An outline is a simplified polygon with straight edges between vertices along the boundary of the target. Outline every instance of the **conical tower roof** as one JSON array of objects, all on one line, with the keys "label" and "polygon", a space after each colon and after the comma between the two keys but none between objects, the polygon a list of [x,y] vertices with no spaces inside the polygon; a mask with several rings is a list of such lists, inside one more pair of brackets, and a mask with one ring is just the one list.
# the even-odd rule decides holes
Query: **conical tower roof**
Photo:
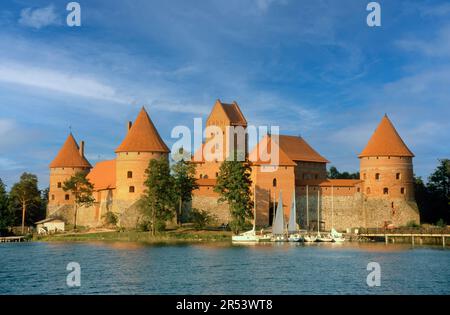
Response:
[{"label": "conical tower roof", "polygon": [[72,167],[83,168],[91,168],[92,166],[85,157],[80,154],[79,147],[75,139],[71,133],[70,133],[64,144],[53,161],[51,163],[49,167],[52,168]]},{"label": "conical tower roof", "polygon": [[127,135],[121,144],[116,150],[115,153],[122,152],[162,152],[166,153],[170,152],[168,148],[160,136],[157,130],[146,111],[143,106],[136,120],[129,131]]},{"label": "conical tower roof", "polygon": [[403,141],[390,120],[387,115],[385,115],[378,126],[365,148],[358,157],[383,156],[395,156],[414,157],[414,155],[409,149]]}]

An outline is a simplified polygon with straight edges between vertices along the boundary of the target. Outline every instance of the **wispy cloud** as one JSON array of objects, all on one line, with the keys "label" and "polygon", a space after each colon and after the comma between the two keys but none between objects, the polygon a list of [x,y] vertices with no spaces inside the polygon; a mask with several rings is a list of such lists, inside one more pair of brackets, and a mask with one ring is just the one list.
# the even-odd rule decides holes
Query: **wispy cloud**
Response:
[{"label": "wispy cloud", "polygon": [[55,11],[54,5],[50,5],[42,8],[26,8],[21,11],[19,21],[18,21],[20,25],[30,27],[37,29],[53,25],[60,25],[60,20],[58,16]]},{"label": "wispy cloud", "polygon": [[52,69],[29,66],[22,64],[7,62],[0,62],[0,81],[11,83],[24,85],[35,88],[46,89],[62,93],[70,94],[83,97],[105,100],[120,103],[130,103],[131,100],[117,94],[116,90],[112,87],[99,81],[96,79],[81,75],[67,73]]}]

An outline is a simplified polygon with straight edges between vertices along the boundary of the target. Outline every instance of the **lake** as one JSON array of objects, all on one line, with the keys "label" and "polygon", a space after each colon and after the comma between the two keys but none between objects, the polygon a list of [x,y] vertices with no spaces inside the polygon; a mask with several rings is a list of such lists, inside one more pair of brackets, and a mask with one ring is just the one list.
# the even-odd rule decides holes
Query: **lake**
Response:
[{"label": "lake", "polygon": [[[419,247],[413,248],[409,245],[374,243],[314,244],[305,245],[299,244],[235,245],[219,243],[171,245],[149,245],[128,242],[54,243],[31,242],[0,244],[0,294],[197,294],[388,294],[450,294],[450,250],[437,247]],[[78,262],[81,268],[81,287],[69,288],[66,283],[66,277],[70,272],[66,268],[69,262]],[[381,286],[369,287],[365,281],[369,273],[366,266],[371,262],[378,262],[381,268]]]}]

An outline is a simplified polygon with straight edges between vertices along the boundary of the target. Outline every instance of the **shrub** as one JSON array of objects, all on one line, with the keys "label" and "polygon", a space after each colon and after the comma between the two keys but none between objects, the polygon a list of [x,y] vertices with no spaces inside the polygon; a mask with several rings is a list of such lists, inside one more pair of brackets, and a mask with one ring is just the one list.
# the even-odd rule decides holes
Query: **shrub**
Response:
[{"label": "shrub", "polygon": [[438,220],[436,224],[438,227],[444,228],[446,227],[446,223],[442,218]]},{"label": "shrub", "polygon": [[405,225],[410,228],[416,228],[421,226],[419,225],[413,220],[411,221],[410,221]]},{"label": "shrub", "polygon": [[206,211],[193,208],[191,211],[190,215],[190,219],[194,225],[194,228],[197,230],[203,229],[209,224],[213,221],[213,216],[211,215]]},{"label": "shrub", "polygon": [[112,211],[108,211],[104,216],[105,224],[109,226],[116,226],[118,222],[118,216],[114,213]]}]

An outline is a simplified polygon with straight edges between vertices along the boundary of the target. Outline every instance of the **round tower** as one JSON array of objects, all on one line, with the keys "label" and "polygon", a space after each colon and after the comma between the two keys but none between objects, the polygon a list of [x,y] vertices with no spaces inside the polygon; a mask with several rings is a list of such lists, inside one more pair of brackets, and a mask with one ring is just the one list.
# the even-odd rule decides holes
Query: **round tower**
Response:
[{"label": "round tower", "polygon": [[389,118],[385,115],[369,141],[366,147],[359,156],[360,160],[360,175],[362,180],[364,180],[364,189],[363,193],[368,197],[399,198],[410,200],[414,200],[413,158],[414,154],[410,151],[397,132]]},{"label": "round tower", "polygon": [[51,214],[51,209],[63,205],[70,205],[74,202],[73,197],[69,192],[65,192],[63,189],[64,182],[69,179],[78,172],[84,172],[88,173],[92,167],[84,155],[84,142],[82,141],[79,147],[71,132],[55,158],[49,166],[50,170],[49,202],[49,211]]},{"label": "round tower", "polygon": [[362,186],[364,197],[364,203],[363,205],[366,227],[382,227],[392,223],[395,226],[403,226],[412,221],[416,223],[420,223],[420,219],[417,206],[415,202],[414,195],[413,159],[414,155],[408,148],[399,135],[389,118],[385,115],[367,144],[365,148],[359,156],[360,162],[360,179],[363,180]]},{"label": "round tower", "polygon": [[160,136],[157,130],[143,106],[134,124],[129,122],[127,127],[128,131],[126,136],[122,143],[116,150],[116,181],[117,199],[121,201],[135,201],[140,198],[145,189],[144,182],[146,178],[145,170],[147,169],[151,159],[158,159],[162,157],[168,159],[168,155],[170,151]]}]

